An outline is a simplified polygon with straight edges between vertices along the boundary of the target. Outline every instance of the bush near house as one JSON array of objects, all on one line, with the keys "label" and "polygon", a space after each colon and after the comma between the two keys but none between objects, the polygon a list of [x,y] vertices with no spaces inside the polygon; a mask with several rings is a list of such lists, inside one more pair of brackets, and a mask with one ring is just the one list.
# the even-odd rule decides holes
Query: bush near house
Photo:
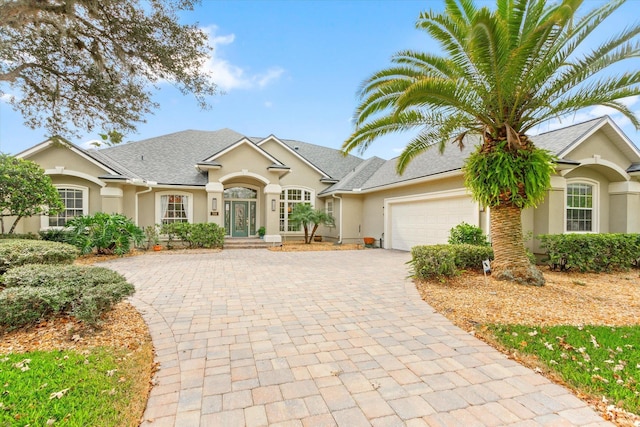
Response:
[{"label": "bush near house", "polygon": [[133,245],[141,245],[145,237],[143,230],[136,226],[132,220],[120,214],[97,213],[94,215],[78,216],[68,221],[64,230],[69,232],[69,242],[80,249],[82,254],[86,254],[90,253],[95,249],[98,254],[112,254],[123,255],[129,252]]},{"label": "bush near house", "polygon": [[62,243],[33,240],[24,240],[0,240],[0,274],[2,274],[10,268],[27,264],[70,264],[78,257],[79,253],[78,249],[73,246]]},{"label": "bush near house", "polygon": [[167,235],[168,239],[167,246],[171,250],[173,240],[177,238],[185,245],[189,248],[222,248],[224,244],[225,229],[213,223],[197,223],[193,224],[184,222],[176,222],[168,224],[161,225],[161,233]]},{"label": "bush near house", "polygon": [[480,246],[490,246],[487,237],[481,228],[464,222],[463,222],[450,229],[448,244],[468,244]]},{"label": "bush near house", "polygon": [[37,240],[38,239],[38,235],[32,233],[28,233],[26,234],[0,234],[0,240],[15,239],[33,240]]},{"label": "bush near house", "polygon": [[61,229],[49,229],[40,231],[39,232],[40,239],[48,241],[58,242],[63,243],[69,243],[73,241],[73,232],[69,230]]},{"label": "bush near house", "polygon": [[59,314],[70,315],[89,324],[96,324],[102,314],[124,298],[134,293],[134,287],[120,274],[102,267],[67,265],[26,265],[10,269],[0,279],[5,288],[0,292],[0,326],[11,329],[34,324],[40,320]]},{"label": "bush near house", "polygon": [[411,251],[412,259],[409,263],[412,267],[414,277],[424,279],[445,276],[452,276],[458,274],[460,270],[472,269],[477,270],[482,268],[482,261],[488,259],[493,259],[493,251],[490,247],[466,244],[442,244],[436,245],[414,246]]},{"label": "bush near house", "polygon": [[582,272],[597,272],[617,270],[626,270],[634,266],[638,267],[640,260],[640,234],[630,234],[613,233],[609,234],[570,234],[538,235],[542,248],[546,249],[549,258],[547,263],[554,268],[558,267],[562,270],[574,268]]}]

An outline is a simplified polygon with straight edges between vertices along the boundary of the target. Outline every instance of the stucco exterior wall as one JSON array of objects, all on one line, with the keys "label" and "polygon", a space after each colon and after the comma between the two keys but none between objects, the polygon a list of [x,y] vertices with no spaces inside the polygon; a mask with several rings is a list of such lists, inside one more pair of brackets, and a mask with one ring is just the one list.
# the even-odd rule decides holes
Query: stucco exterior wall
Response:
[{"label": "stucco exterior wall", "polygon": [[631,163],[627,157],[615,146],[602,130],[596,132],[586,140],[579,145],[574,149],[567,153],[565,157],[569,159],[576,160],[591,158],[595,155],[614,163],[618,165],[623,169],[627,169]]},{"label": "stucco exterior wall", "polygon": [[84,173],[95,177],[105,175],[106,169],[98,166],[92,162],[76,154],[67,147],[62,145],[52,145],[43,150],[35,153],[26,158],[26,159],[39,164],[45,170],[63,166],[68,169]]}]

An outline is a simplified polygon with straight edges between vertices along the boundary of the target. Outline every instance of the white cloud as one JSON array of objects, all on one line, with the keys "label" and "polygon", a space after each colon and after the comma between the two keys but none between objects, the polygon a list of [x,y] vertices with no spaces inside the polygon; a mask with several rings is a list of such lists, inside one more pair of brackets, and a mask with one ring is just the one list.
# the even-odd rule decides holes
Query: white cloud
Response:
[{"label": "white cloud", "polygon": [[11,103],[15,98],[16,100],[16,96],[8,93],[2,93],[0,96],[0,101],[7,103]]},{"label": "white cloud", "polygon": [[204,65],[205,70],[210,72],[213,76],[213,80],[222,90],[229,91],[235,89],[243,89],[262,88],[276,80],[286,71],[280,67],[273,67],[262,73],[250,74],[241,67],[233,64],[219,56],[220,47],[226,45],[232,44],[235,40],[235,34],[221,35],[215,35],[219,28],[216,26],[210,26],[201,29],[208,35],[210,44],[214,49],[211,57]]},{"label": "white cloud", "polygon": [[95,139],[93,139],[79,144],[78,146],[84,149],[95,149],[96,147],[95,143],[100,144],[104,144],[104,141],[102,141]]}]

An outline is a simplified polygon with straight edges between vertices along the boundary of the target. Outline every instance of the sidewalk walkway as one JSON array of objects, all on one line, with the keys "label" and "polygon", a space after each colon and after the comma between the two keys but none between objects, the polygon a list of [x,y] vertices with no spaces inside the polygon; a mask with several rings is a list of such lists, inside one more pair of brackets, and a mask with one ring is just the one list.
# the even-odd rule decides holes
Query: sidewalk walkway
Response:
[{"label": "sidewalk walkway", "polygon": [[264,250],[237,250],[214,253],[161,253],[109,261],[108,266],[124,274],[138,289],[132,302],[143,314],[149,326],[160,366],[144,417],[144,426],[376,426],[599,426],[610,425],[570,392],[515,362],[455,326],[421,300],[411,281],[406,279],[409,253],[381,250],[282,253]]}]

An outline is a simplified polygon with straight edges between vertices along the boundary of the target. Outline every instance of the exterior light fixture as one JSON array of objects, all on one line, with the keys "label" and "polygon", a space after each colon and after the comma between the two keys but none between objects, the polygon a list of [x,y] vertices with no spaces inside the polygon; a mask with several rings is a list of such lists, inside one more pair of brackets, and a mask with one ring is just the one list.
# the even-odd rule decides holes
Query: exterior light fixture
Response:
[{"label": "exterior light fixture", "polygon": [[276,200],[274,199],[272,199],[271,204],[271,209],[272,211],[276,211]]},{"label": "exterior light fixture", "polygon": [[212,200],[212,209],[213,211],[217,211],[217,198],[214,197]]}]

